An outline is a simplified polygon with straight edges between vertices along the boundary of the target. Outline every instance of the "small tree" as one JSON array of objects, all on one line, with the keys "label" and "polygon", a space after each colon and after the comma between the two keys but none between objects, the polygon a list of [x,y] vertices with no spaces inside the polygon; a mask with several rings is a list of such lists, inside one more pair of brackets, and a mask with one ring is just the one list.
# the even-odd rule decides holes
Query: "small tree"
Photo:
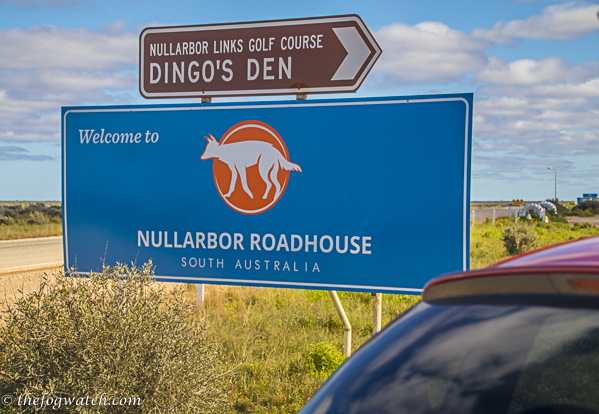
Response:
[{"label": "small tree", "polygon": [[546,200],[552,203],[556,206],[557,211],[555,212],[552,210],[548,209],[548,213],[551,214],[555,214],[560,217],[571,216],[572,214],[571,210],[559,201],[552,199],[550,199]]},{"label": "small tree", "polygon": [[590,217],[599,214],[599,201],[583,201],[574,207],[572,211],[577,215],[582,216]]},{"label": "small tree", "polygon": [[[182,291],[169,297],[154,279],[151,263],[140,268],[121,265],[104,268],[102,274],[92,274],[88,279],[73,273],[59,275],[54,283],[43,282],[38,291],[22,298],[5,313],[0,330],[0,390],[16,398],[20,395],[47,396],[46,401],[50,398],[99,398],[104,394],[110,402],[113,397],[139,399],[139,404],[120,406],[103,406],[61,405],[61,412],[218,413],[227,410],[226,374],[219,361],[218,346],[207,339],[207,324],[197,318],[193,304],[185,300]],[[6,408],[21,411],[24,407],[13,405]]]},{"label": "small tree", "polygon": [[503,231],[503,242],[508,254],[513,255],[520,254],[535,248],[537,244],[537,235],[534,228],[527,224],[520,224],[514,223],[514,224],[506,226]]}]

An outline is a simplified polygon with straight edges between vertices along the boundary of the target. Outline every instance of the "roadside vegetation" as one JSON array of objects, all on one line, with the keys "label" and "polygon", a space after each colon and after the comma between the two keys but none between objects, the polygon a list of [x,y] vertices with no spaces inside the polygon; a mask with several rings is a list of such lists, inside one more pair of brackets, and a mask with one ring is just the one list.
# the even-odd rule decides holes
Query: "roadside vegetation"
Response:
[{"label": "roadside vegetation", "polygon": [[[206,286],[206,301],[199,314],[211,322],[211,337],[223,345],[223,359],[229,367],[235,368],[236,374],[233,380],[233,409],[235,413],[296,413],[325,380],[345,359],[341,352],[343,344],[343,326],[326,291],[223,286]],[[352,350],[354,351],[372,335],[372,297],[370,293],[338,292],[352,326]],[[419,301],[419,296],[399,295],[383,295],[383,324],[387,323]],[[195,285],[188,285],[189,299],[195,299]]]},{"label": "roadside vegetation", "polygon": [[[161,285],[172,289],[172,284],[155,284],[139,289],[125,283],[129,305],[119,308],[117,294],[121,288],[114,276],[119,274],[127,280],[129,273],[149,275],[149,268],[131,269],[122,267],[111,270],[88,283],[79,279],[72,283],[64,278],[23,299],[5,318],[0,351],[0,388],[33,386],[29,378],[18,375],[34,375],[40,382],[37,389],[62,384],[92,384],[96,389],[111,387],[110,391],[128,396],[143,395],[145,401],[159,401],[152,398],[165,398],[154,391],[167,384],[182,384],[177,366],[188,366],[193,375],[204,375],[190,362],[199,356],[176,354],[178,358],[192,358],[181,364],[168,362],[170,351],[194,352],[185,338],[189,335],[210,358],[203,367],[219,377],[219,389],[226,390],[226,395],[212,394],[219,413],[296,413],[325,380],[342,363],[343,327],[327,293],[322,291],[207,285],[204,307],[195,309],[196,285],[184,285],[181,294],[162,292],[160,297],[148,295]],[[490,221],[471,227],[471,269],[481,268],[515,254],[561,242],[599,234],[599,229],[590,223],[571,225],[558,222],[568,215],[595,209],[560,205],[549,223],[534,220],[497,219],[494,224]],[[370,293],[338,292],[352,326],[352,353],[372,336],[372,297]],[[383,326],[419,301],[419,296],[384,294],[383,299]],[[156,373],[163,382],[143,384],[136,362],[145,359],[161,367]],[[103,376],[96,376],[68,368],[70,357],[83,361]],[[44,351],[46,340],[51,340],[58,351],[75,355],[64,359]],[[110,348],[110,357],[100,364],[87,352]],[[38,364],[51,370],[40,375],[27,372]],[[36,213],[34,209],[23,212],[27,207],[21,207],[19,217]],[[56,374],[53,384],[42,382]],[[127,412],[146,412],[128,406]],[[179,325],[168,327],[168,319]],[[161,343],[168,335],[173,341]],[[119,346],[124,340],[131,346]],[[106,314],[98,315],[100,306]],[[106,354],[100,351],[94,358]],[[180,308],[179,314],[170,314]],[[19,365],[22,359],[28,365]]]},{"label": "roadside vegetation", "polygon": [[[11,396],[14,403],[8,406],[4,398],[0,412],[39,412],[129,413],[227,413],[230,409],[229,391],[231,374],[220,359],[220,345],[208,336],[208,320],[199,318],[194,303],[186,300],[182,289],[166,292],[165,285],[154,281],[151,263],[140,268],[118,265],[86,278],[76,274],[58,275],[53,282],[42,281],[39,290],[19,299],[3,313],[0,325],[0,389],[4,397]],[[46,397],[44,406],[18,406],[18,396]]]},{"label": "roadside vegetation", "polygon": [[567,216],[593,217],[594,216],[599,215],[599,201],[583,201],[579,204],[575,206],[572,202],[571,208],[567,211],[563,211],[562,213]]},{"label": "roadside vegetation", "polygon": [[43,237],[58,236],[62,235],[62,213],[60,202],[53,202],[47,203],[39,202],[35,203],[3,202],[0,205],[0,240],[6,240]]},{"label": "roadside vegetation", "polygon": [[[38,291],[25,295],[4,313],[0,325],[0,388],[8,395],[43,395],[65,397],[107,394],[141,399],[143,406],[107,407],[99,412],[139,412],[296,413],[345,359],[342,355],[343,327],[327,293],[321,291],[224,286],[207,286],[204,306],[199,310],[195,305],[196,285],[184,285],[181,292],[171,285],[152,282],[150,265],[138,268],[119,265],[89,279],[59,276],[53,282],[45,281]],[[352,324],[354,351],[372,335],[372,297],[370,293],[338,292]],[[419,301],[419,296],[383,295],[383,324],[387,323]],[[63,408],[59,412],[89,412],[81,407]],[[13,407],[0,407],[0,412],[20,412]]]},{"label": "roadside vegetation", "polygon": [[489,219],[484,223],[477,223],[471,230],[471,268],[476,269],[484,267],[517,254],[523,253],[532,249],[544,247],[570,240],[599,235],[599,229],[591,223],[576,224],[572,226],[558,222],[545,223],[537,220],[520,220],[516,224],[513,218],[504,218],[496,220],[494,225]]}]

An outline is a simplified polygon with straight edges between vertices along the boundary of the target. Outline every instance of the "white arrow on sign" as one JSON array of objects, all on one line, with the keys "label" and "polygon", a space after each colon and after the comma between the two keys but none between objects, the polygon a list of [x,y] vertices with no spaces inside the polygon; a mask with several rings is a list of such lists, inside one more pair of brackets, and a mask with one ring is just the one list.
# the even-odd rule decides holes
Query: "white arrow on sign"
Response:
[{"label": "white arrow on sign", "polygon": [[340,66],[334,75],[331,80],[353,80],[361,68],[364,63],[368,58],[371,52],[367,45],[364,41],[355,27],[344,27],[342,28],[333,28],[333,30],[348,53]]}]

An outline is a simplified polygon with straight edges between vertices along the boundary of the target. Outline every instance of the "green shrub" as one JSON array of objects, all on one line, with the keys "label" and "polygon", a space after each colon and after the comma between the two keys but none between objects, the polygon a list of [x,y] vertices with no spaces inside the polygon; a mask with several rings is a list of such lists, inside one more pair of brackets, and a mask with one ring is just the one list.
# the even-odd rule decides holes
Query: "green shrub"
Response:
[{"label": "green shrub", "polygon": [[170,296],[152,279],[153,271],[150,263],[140,268],[120,265],[105,268],[101,274],[92,274],[89,279],[72,273],[58,276],[54,283],[43,282],[38,291],[21,298],[5,313],[0,330],[0,390],[14,397],[29,393],[33,396],[62,397],[100,397],[104,393],[110,397],[140,398],[141,406],[63,406],[60,412],[84,412],[195,413],[224,412],[228,410],[226,376],[219,361],[219,347],[207,339],[207,324],[197,318],[194,304],[184,299],[183,292],[176,292]]},{"label": "green shrub", "polygon": [[593,211],[594,210],[588,209],[587,210],[583,210],[581,214],[579,215],[582,217],[594,217],[595,215]]},{"label": "green shrub", "polygon": [[62,211],[60,206],[50,206],[47,211],[47,215],[52,218],[56,218],[61,219],[62,217]]},{"label": "green shrub", "polygon": [[318,375],[329,376],[344,362],[345,358],[340,351],[336,349],[333,345],[327,341],[309,345],[307,353],[308,366],[312,373]]},{"label": "green shrub", "polygon": [[575,223],[573,227],[578,228],[594,228],[596,227],[593,223],[589,222],[586,222],[582,223]]},{"label": "green shrub", "polygon": [[572,215],[584,217],[592,217],[599,213],[599,202],[595,201],[584,201],[576,205],[572,210]]},{"label": "green shrub", "polygon": [[547,217],[548,215],[550,221],[559,223],[568,224],[568,222],[564,216],[557,214],[552,210],[547,210]]},{"label": "green shrub", "polygon": [[14,209],[8,208],[6,208],[5,210],[4,208],[3,215],[6,217],[16,218],[18,214],[17,213]]},{"label": "green shrub", "polygon": [[48,208],[47,207],[44,203],[37,202],[39,203],[30,204],[23,208],[21,214],[30,214],[35,212],[46,213]]},{"label": "green shrub", "polygon": [[47,216],[42,213],[38,211],[34,211],[34,212],[29,213],[30,219],[29,217],[28,223],[31,224],[47,224],[49,221]]},{"label": "green shrub", "polygon": [[11,225],[15,224],[15,219],[9,216],[2,216],[4,217],[0,217],[0,225]]},{"label": "green shrub", "polygon": [[[571,215],[571,211],[562,203],[553,199],[547,199],[547,200],[555,205],[557,210],[557,215],[562,216]],[[550,212],[554,210],[548,210]]]},{"label": "green shrub", "polygon": [[502,237],[504,246],[510,255],[515,255],[520,254],[535,248],[537,244],[537,235],[533,226],[525,224],[518,224],[514,223],[505,227],[503,231],[503,237]]},{"label": "green shrub", "polygon": [[578,204],[575,208],[575,209],[585,211],[589,211],[594,214],[599,214],[599,201],[582,201],[582,202]]}]

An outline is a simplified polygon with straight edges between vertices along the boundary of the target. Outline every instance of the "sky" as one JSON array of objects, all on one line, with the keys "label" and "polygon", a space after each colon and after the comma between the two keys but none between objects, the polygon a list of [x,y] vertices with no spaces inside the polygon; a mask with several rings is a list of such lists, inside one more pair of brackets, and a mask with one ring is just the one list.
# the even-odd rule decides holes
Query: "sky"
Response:
[{"label": "sky", "polygon": [[[304,0],[300,2],[256,0],[171,0],[167,2],[151,0],[0,0],[0,200],[61,200],[60,137],[60,107],[65,106],[173,103],[198,102],[192,99],[144,100],[138,91],[138,36],[145,27],[207,24],[354,14],[360,15],[384,51],[357,93],[312,96],[308,99],[394,96],[474,92],[471,201],[554,198],[556,176],[558,199],[573,200],[585,193],[599,193],[599,0],[570,2],[534,0]],[[268,97],[259,100],[289,99],[294,97]],[[231,98],[217,98],[213,102],[225,102]]]}]

